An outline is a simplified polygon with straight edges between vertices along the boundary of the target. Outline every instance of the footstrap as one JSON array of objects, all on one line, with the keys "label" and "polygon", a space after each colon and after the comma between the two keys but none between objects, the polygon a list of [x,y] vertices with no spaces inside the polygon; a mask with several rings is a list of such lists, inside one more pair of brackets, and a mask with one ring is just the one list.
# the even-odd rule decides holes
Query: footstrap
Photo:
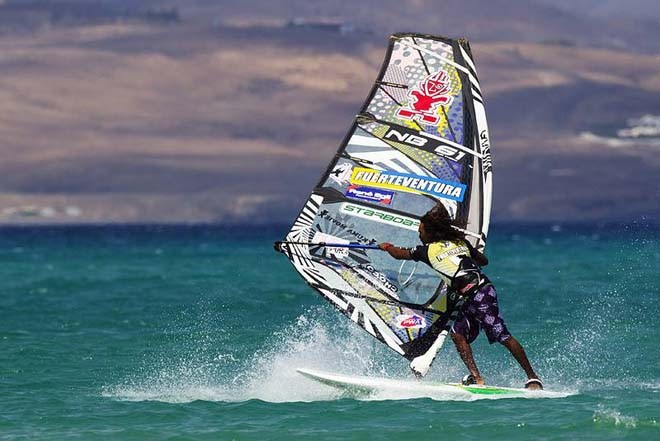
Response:
[{"label": "footstrap", "polygon": [[525,388],[526,388],[531,384],[535,383],[539,385],[543,390],[544,386],[541,380],[537,378],[531,378],[533,379],[529,379],[525,384]]}]

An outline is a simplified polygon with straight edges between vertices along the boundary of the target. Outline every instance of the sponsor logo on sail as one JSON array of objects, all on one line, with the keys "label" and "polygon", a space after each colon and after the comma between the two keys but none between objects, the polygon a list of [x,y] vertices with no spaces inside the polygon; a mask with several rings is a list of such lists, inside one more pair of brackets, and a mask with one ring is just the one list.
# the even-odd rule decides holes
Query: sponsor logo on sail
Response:
[{"label": "sponsor logo on sail", "polygon": [[401,142],[417,147],[423,147],[428,143],[428,139],[417,134],[404,131],[405,130],[390,129],[384,136],[384,138]]},{"label": "sponsor logo on sail", "polygon": [[357,266],[357,270],[361,270],[362,274],[369,278],[375,285],[380,286],[394,293],[398,292],[398,288],[383,274],[375,269],[371,264],[367,264]]},{"label": "sponsor logo on sail", "polygon": [[410,329],[415,329],[422,328],[426,327],[426,322],[424,317],[414,314],[412,315],[398,315],[396,318],[396,323],[397,327],[401,328]]},{"label": "sponsor logo on sail", "polygon": [[489,136],[486,130],[482,130],[480,133],[480,140],[481,152],[483,156],[483,165],[484,173],[488,173],[488,172],[492,171],[492,160],[490,150]]},{"label": "sponsor logo on sail", "polygon": [[464,198],[466,186],[460,183],[442,180],[432,177],[407,174],[389,171],[383,171],[366,168],[354,167],[350,180],[350,184],[362,185],[379,188],[383,188],[418,194],[424,194],[457,201],[461,202]]},{"label": "sponsor logo on sail", "polygon": [[329,178],[334,181],[341,185],[343,185],[347,183],[351,175],[352,171],[352,167],[350,163],[344,163],[340,164],[337,164],[329,174]]},{"label": "sponsor logo on sail", "polygon": [[350,185],[346,192],[346,196],[355,199],[387,205],[391,205],[395,192],[387,190],[381,190],[373,188],[354,185]]},{"label": "sponsor logo on sail", "polygon": [[326,220],[332,226],[338,228],[343,232],[347,234],[352,236],[356,241],[360,243],[373,245],[378,243],[376,239],[368,237],[363,234],[359,231],[355,225],[348,225],[344,219],[338,219],[332,216],[328,210],[321,210],[318,215],[321,218]]},{"label": "sponsor logo on sail", "polygon": [[396,115],[400,118],[408,120],[418,119],[427,124],[437,124],[440,118],[437,115],[439,106],[444,105],[450,105],[453,99],[450,94],[452,90],[451,88],[448,74],[444,70],[440,70],[428,76],[409,91],[408,96],[408,104],[406,108],[402,107],[397,110]]},{"label": "sponsor logo on sail", "polygon": [[[317,231],[314,235],[312,242],[315,243],[320,243],[343,244],[345,245],[350,243],[350,241],[345,239]],[[334,257],[341,260],[342,259],[349,257],[349,249],[346,247],[325,247],[324,249],[327,256],[330,257]]]},{"label": "sponsor logo on sail", "polygon": [[466,153],[452,146],[443,143],[438,139],[427,137],[420,133],[402,127],[398,128],[390,128],[382,138],[392,141],[399,142],[422,149],[422,150],[435,153],[445,158],[455,161],[459,161],[465,157]]},{"label": "sponsor logo on sail", "polygon": [[348,203],[343,203],[340,207],[340,212],[353,216],[381,223],[408,229],[416,232],[419,226],[419,221],[415,219],[400,215],[394,214],[379,210]]}]

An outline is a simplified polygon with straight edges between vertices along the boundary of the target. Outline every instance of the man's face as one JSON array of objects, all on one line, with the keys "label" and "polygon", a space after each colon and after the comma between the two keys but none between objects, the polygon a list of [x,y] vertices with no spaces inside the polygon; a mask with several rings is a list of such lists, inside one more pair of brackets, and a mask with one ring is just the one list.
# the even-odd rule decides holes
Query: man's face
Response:
[{"label": "man's face", "polygon": [[422,243],[426,243],[426,233],[423,222],[422,224],[421,222],[418,228],[419,236],[420,240]]}]

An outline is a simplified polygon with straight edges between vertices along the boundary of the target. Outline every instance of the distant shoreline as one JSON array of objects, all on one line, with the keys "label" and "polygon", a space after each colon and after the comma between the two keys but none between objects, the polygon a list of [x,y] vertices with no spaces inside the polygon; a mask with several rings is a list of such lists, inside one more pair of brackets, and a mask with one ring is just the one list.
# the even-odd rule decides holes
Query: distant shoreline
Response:
[{"label": "distant shoreline", "polygon": [[[75,224],[0,224],[0,234],[15,231],[39,230],[44,231],[50,230],[55,231],[73,230],[84,231],[112,230],[129,232],[160,231],[165,232],[186,231],[239,232],[248,234],[255,233],[260,233],[264,234],[279,233],[285,234],[291,226],[287,224],[234,224],[212,223],[79,223]],[[589,221],[504,221],[495,221],[490,224],[490,231],[503,230],[510,232],[517,230],[546,230],[556,233],[567,231],[593,230],[610,231],[633,231],[652,230],[660,232],[660,219],[651,219],[628,222],[611,220],[595,222]]]}]

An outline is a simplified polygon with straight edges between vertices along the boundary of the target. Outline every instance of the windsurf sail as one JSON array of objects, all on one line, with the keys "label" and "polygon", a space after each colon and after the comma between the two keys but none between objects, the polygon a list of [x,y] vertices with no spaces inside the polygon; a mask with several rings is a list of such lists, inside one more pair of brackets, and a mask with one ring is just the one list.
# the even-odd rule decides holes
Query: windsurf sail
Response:
[{"label": "windsurf sail", "polygon": [[285,239],[276,248],[287,256],[296,270],[308,284],[365,331],[411,362],[411,368],[419,375],[426,374],[456,314],[459,300],[449,293],[436,272],[422,263],[396,260],[378,249],[347,246],[351,244],[375,245],[383,241],[411,247],[419,244],[418,229],[420,217],[441,202],[477,249],[483,250],[486,244],[491,206],[492,174],[489,136],[481,89],[468,41],[418,34],[396,34],[391,36],[386,57],[377,80],[339,149],[302,209]]}]

